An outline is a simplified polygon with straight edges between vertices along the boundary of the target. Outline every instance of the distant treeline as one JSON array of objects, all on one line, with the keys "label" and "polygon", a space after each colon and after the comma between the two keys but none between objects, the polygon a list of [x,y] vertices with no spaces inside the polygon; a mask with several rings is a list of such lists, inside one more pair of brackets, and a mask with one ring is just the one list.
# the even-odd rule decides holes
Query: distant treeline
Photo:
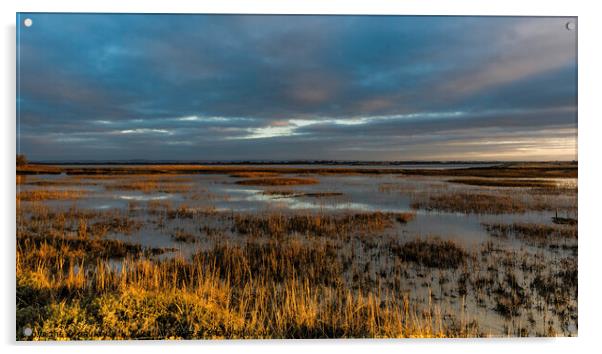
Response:
[{"label": "distant treeline", "polygon": [[455,164],[488,165],[492,164],[521,163],[570,163],[577,164],[577,161],[475,161],[460,160],[438,161],[414,161],[410,160],[404,161],[361,161],[339,160],[277,160],[273,161],[267,160],[236,160],[228,161],[180,160],[113,160],[99,161],[101,160],[83,161],[32,161],[31,164],[48,165],[198,165],[296,165],[349,165],[366,166],[371,165],[386,166],[409,165],[430,165],[437,164],[446,165]]}]

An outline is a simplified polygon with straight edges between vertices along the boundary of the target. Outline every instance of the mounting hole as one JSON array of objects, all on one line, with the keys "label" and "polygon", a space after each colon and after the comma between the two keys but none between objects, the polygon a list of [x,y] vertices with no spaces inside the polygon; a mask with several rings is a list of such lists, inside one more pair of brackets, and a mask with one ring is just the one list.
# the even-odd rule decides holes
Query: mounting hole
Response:
[{"label": "mounting hole", "polygon": [[23,335],[27,337],[31,336],[32,334],[32,329],[30,327],[27,327],[23,328]]},{"label": "mounting hole", "polygon": [[26,18],[23,22],[26,27],[31,27],[33,23],[32,19],[30,18]]},{"label": "mounting hole", "polygon": [[570,21],[566,23],[566,29],[570,31],[574,30],[576,27],[575,23],[571,21]]}]

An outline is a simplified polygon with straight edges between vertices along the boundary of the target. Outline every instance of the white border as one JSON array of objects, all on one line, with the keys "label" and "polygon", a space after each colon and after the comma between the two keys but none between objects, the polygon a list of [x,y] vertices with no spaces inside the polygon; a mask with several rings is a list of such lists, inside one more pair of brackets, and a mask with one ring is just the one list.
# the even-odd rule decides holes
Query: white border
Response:
[{"label": "white border", "polygon": [[[554,353],[566,353],[598,351],[602,343],[597,342],[602,316],[599,300],[602,289],[599,272],[601,268],[599,253],[602,249],[602,236],[597,232],[595,220],[599,213],[601,173],[600,168],[602,148],[600,141],[602,112],[599,107],[600,99],[601,32],[602,14],[595,6],[596,1],[554,0],[541,1],[529,0],[481,1],[459,0],[371,0],[367,1],[345,0],[224,0],[214,3],[186,0],[151,1],[97,0],[78,1],[2,0],[2,9],[2,84],[0,97],[3,110],[2,131],[2,208],[0,218],[2,244],[0,296],[0,329],[3,349],[7,352],[34,352],[42,351],[50,353],[78,352],[103,353],[109,350],[142,350],[148,353],[158,353],[173,348],[178,351],[191,352],[221,351],[261,353],[301,353],[343,350],[351,353],[417,351],[444,353],[508,353],[515,350]],[[14,343],[15,303],[14,254],[15,210],[15,64],[15,12],[130,12],[161,13],[215,13],[366,14],[447,15],[521,15],[578,16],[579,44],[579,185],[581,192],[579,197],[580,223],[579,271],[579,337],[550,339],[422,340],[244,341],[194,341],[158,342],[50,343],[43,345]]]}]

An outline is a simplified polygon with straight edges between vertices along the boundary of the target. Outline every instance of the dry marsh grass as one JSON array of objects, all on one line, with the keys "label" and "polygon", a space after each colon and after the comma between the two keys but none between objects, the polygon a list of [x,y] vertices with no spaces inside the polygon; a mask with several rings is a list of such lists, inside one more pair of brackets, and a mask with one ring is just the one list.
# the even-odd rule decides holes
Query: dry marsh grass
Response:
[{"label": "dry marsh grass", "polygon": [[267,191],[262,191],[261,194],[264,195],[272,196],[275,198],[299,198],[303,197],[316,198],[337,197],[345,195],[340,192],[304,192],[292,190],[269,190]]},{"label": "dry marsh grass", "polygon": [[372,213],[361,213],[338,215],[320,215],[310,214],[304,215],[300,214],[290,215],[274,214],[262,215],[238,214],[234,216],[234,226],[237,232],[244,235],[279,237],[296,233],[306,235],[333,237],[348,237],[353,233],[371,233],[380,232],[393,226],[395,220],[401,223],[406,223],[414,218],[414,213],[387,213],[376,212]]},{"label": "dry marsh grass", "polygon": [[497,166],[489,167],[460,168],[452,169],[434,169],[426,170],[422,169],[410,170],[405,170],[402,172],[406,175],[439,176],[477,177],[500,178],[577,178],[578,174],[578,166],[576,162],[566,162],[556,163],[551,162],[547,163],[530,164],[520,163],[508,163]]},{"label": "dry marsh grass", "polygon": [[188,243],[194,243],[198,240],[196,236],[192,233],[183,229],[179,228],[177,228],[171,233],[171,237],[174,241]]},{"label": "dry marsh grass", "polygon": [[125,190],[140,191],[146,193],[185,193],[189,192],[192,188],[190,185],[178,183],[161,183],[153,181],[131,181],[133,182],[118,183],[104,186],[108,190]]},{"label": "dry marsh grass", "polygon": [[238,181],[237,180],[236,184],[248,186],[279,186],[302,185],[307,185],[318,184],[320,180],[313,178],[264,178],[250,179]]},{"label": "dry marsh grass", "polygon": [[[26,206],[18,220],[17,277],[17,328],[30,327],[36,340],[59,339],[271,338],[471,337],[485,335],[478,323],[468,315],[442,306],[438,299],[478,298],[517,326],[508,329],[508,335],[556,335],[551,325],[541,329],[522,325],[516,319],[533,310],[535,296],[546,304],[568,333],[576,310],[576,264],[569,259],[549,264],[527,253],[509,252],[486,246],[478,255],[453,242],[432,238],[403,241],[385,232],[398,221],[408,222],[414,214],[367,213],[359,214],[292,215],[268,214],[263,215],[203,213],[186,207],[176,207],[166,202],[149,203],[160,215],[174,210],[176,226],[190,214],[192,223],[209,229],[206,218],[218,218],[231,224],[234,234],[216,229],[212,244],[187,258],[176,257],[159,260],[153,256],[171,250],[148,248],[106,238],[106,234],[89,226],[100,220],[111,220],[118,212],[76,210],[57,212],[41,204]],[[421,302],[410,296],[409,289],[427,287],[434,294]],[[185,243],[192,232],[170,227],[166,231]],[[17,331],[18,340],[31,339]],[[530,271],[518,277],[521,268]]]},{"label": "dry marsh grass", "polygon": [[18,192],[17,197],[17,201],[32,201],[55,200],[69,200],[81,198],[83,196],[87,193],[87,191],[81,190],[28,190]]},{"label": "dry marsh grass", "polygon": [[557,216],[552,217],[553,224],[554,223],[560,225],[569,225],[573,226],[577,225],[578,221],[576,218],[564,217],[560,217],[556,215]]},{"label": "dry marsh grass", "polygon": [[526,179],[506,179],[484,178],[473,178],[469,179],[468,178],[464,179],[452,179],[447,182],[462,184],[478,186],[501,187],[528,187],[553,188],[557,187],[556,182],[548,180]]},{"label": "dry marsh grass", "polygon": [[[278,239],[251,239],[241,244],[218,243],[188,259],[176,258],[161,261],[145,258],[164,251],[160,249],[145,249],[140,246],[89,235],[84,230],[71,237],[49,237],[39,235],[22,220],[18,237],[17,258],[17,328],[28,326],[33,329],[33,336],[26,338],[17,330],[17,339],[124,339],[205,338],[326,338],[479,336],[478,326],[473,322],[458,325],[432,304],[421,307],[406,296],[398,296],[384,289],[369,289],[349,284],[364,281],[345,278],[344,272],[353,270],[354,254],[341,251],[342,244],[334,240],[284,238]],[[54,228],[58,225],[50,217],[39,217],[44,227]],[[111,266],[108,260],[116,256],[123,257],[119,267]]]},{"label": "dry marsh grass", "polygon": [[16,170],[17,175],[26,175],[47,174],[60,174],[64,171],[62,167],[58,166],[43,165],[29,164],[24,165],[17,165]]},{"label": "dry marsh grass", "polygon": [[465,263],[468,257],[468,253],[461,247],[452,241],[444,241],[437,238],[429,239],[417,239],[401,244],[393,244],[391,251],[400,257],[404,261],[414,262],[420,265],[437,268],[457,268]]},{"label": "dry marsh grass", "polygon": [[251,171],[241,171],[243,172],[239,172],[230,174],[231,177],[240,178],[256,178],[271,177],[275,177],[280,175],[279,173],[273,172]]},{"label": "dry marsh grass", "polygon": [[560,239],[577,239],[578,235],[577,228],[553,225],[526,223],[522,223],[502,224],[498,223],[494,224],[487,224],[482,224],[490,234],[497,237],[505,237],[512,236],[529,241],[548,242]]},{"label": "dry marsh grass", "polygon": [[[17,314],[18,325],[31,325],[34,339],[146,339],[183,338],[187,339],[234,338],[339,338],[475,336],[479,329],[469,325],[457,328],[444,326],[442,316],[431,308],[428,315],[415,311],[411,302],[406,298],[389,298],[383,301],[377,294],[360,292],[311,283],[304,277],[275,281],[260,274],[237,284],[217,275],[224,269],[181,262],[174,264],[127,261],[120,272],[107,267],[98,267],[95,272],[68,272],[69,275],[51,280],[45,269],[38,269],[35,273],[25,272],[17,275],[17,289],[18,303],[27,304],[37,303],[36,307],[19,307]],[[248,258],[240,258],[233,266],[243,267]],[[37,314],[32,319],[28,313]],[[62,296],[55,295],[60,290]]]},{"label": "dry marsh grass", "polygon": [[412,208],[417,209],[436,210],[450,212],[492,214],[515,213],[524,213],[527,209],[525,204],[509,195],[494,195],[477,193],[459,192],[457,193],[450,193],[430,196],[425,200],[417,199],[413,200],[411,204]]}]

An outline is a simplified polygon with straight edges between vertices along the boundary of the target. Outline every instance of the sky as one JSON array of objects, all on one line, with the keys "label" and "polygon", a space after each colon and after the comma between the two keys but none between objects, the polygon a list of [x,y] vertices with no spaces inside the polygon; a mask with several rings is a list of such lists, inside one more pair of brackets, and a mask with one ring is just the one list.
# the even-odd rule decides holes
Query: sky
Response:
[{"label": "sky", "polygon": [[[83,14],[19,14],[17,29],[17,151],[36,161],[115,160],[379,160],[577,160],[577,28],[567,29],[567,22],[577,23],[575,18],[503,17],[172,15]],[[30,28],[22,25],[25,18],[33,20]]]}]

